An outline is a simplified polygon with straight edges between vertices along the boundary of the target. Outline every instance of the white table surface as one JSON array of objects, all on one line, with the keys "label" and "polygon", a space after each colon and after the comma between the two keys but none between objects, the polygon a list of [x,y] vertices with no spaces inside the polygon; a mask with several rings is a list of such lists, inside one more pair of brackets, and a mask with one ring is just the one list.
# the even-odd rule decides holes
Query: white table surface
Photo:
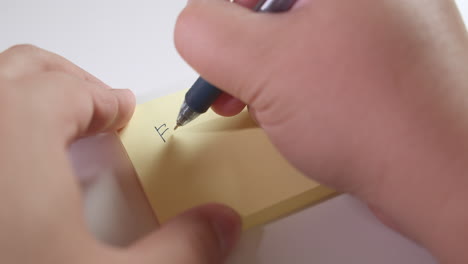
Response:
[{"label": "white table surface", "polygon": [[[113,87],[131,88],[137,96],[139,102],[162,96],[189,86],[197,78],[195,73],[178,55],[172,42],[174,22],[185,1],[171,1],[137,0],[132,1],[110,0],[93,1],[89,0],[72,1],[66,0],[12,0],[0,2],[0,51],[18,43],[30,43],[60,54],[89,71]],[[229,262],[246,264],[313,263],[371,263],[392,264],[397,263],[426,264],[435,263],[432,257],[423,249],[380,224],[363,204],[346,195],[342,195],[289,217],[245,233],[237,250]],[[82,141],[74,146],[72,157],[84,187],[85,210],[90,228],[98,238],[113,244],[122,246],[130,243],[155,227],[155,222],[141,194],[134,191],[138,186],[132,173],[122,162],[110,142],[116,138],[98,137]],[[458,0],[462,12],[468,19],[468,1]]]}]

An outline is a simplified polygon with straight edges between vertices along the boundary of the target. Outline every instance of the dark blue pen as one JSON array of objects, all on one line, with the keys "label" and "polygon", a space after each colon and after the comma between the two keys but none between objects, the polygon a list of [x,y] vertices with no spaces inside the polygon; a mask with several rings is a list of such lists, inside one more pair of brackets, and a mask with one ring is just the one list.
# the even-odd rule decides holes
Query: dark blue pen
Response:
[{"label": "dark blue pen", "polygon": [[[205,80],[201,76],[197,80],[185,95],[185,99],[181,107],[174,130],[181,126],[185,125],[207,111],[222,92],[222,91]],[[290,9],[297,0],[260,0],[254,9],[257,12],[282,12]],[[234,2],[234,0],[229,1]]]}]

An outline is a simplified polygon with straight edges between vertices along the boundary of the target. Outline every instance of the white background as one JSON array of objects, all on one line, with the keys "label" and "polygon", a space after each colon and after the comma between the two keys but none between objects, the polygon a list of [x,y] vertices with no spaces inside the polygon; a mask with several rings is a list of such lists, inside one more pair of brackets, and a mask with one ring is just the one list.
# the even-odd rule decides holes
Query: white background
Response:
[{"label": "white background", "polygon": [[[172,40],[174,22],[185,1],[171,1],[137,0],[131,1],[109,0],[94,1],[90,0],[71,1],[57,0],[11,0],[0,2],[0,50],[19,43],[31,43],[62,55],[89,71],[113,87],[132,88],[140,102],[188,87],[196,78],[195,72],[182,61],[175,50]],[[413,263],[436,263],[426,251],[380,224],[361,203],[348,196],[340,196],[285,219],[247,232],[237,252],[231,259],[232,263],[266,263],[270,264],[281,263]],[[119,185],[110,177],[101,176],[112,172],[105,164],[94,161],[94,165],[81,166],[77,169],[83,174],[94,175],[93,185],[103,186],[85,197],[87,215],[91,229],[102,239],[115,244],[126,244],[142,233],[139,223],[153,221],[132,212],[136,206],[129,202]],[[458,1],[463,13],[468,15],[468,2]]]}]

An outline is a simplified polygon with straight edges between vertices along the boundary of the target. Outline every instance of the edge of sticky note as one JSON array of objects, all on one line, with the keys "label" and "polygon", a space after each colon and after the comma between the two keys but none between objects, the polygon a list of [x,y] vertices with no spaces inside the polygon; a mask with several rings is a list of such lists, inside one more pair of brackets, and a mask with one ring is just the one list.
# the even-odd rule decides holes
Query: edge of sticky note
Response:
[{"label": "edge of sticky note", "polygon": [[318,185],[318,186],[310,190],[304,192],[300,194],[269,207],[259,211],[258,212],[244,218],[243,229],[248,229],[257,226],[266,224],[285,217],[313,205],[337,196],[339,194],[334,190],[329,188],[322,185]]}]

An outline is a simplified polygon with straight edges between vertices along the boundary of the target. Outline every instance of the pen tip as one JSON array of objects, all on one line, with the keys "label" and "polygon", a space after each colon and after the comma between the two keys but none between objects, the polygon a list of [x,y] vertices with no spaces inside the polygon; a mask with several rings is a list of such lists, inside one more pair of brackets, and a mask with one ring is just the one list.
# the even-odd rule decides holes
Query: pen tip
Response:
[{"label": "pen tip", "polygon": [[180,125],[176,125],[174,128],[175,131],[179,126]]}]

